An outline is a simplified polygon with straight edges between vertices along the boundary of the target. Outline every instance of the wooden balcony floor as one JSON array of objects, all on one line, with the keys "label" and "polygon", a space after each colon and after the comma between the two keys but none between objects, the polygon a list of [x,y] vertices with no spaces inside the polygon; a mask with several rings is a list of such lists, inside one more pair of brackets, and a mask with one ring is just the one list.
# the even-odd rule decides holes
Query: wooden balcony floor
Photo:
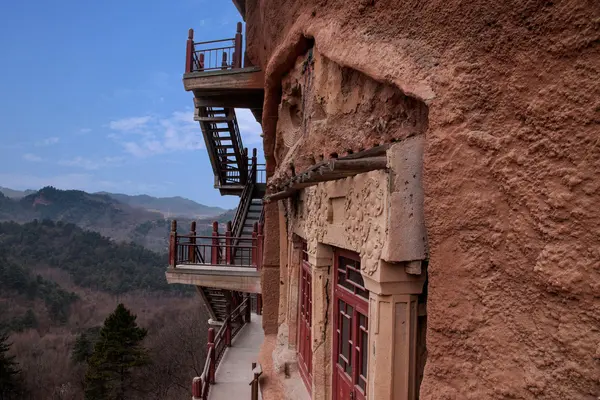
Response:
[{"label": "wooden balcony floor", "polygon": [[[262,317],[252,313],[250,323],[245,325],[232,341],[232,347],[225,350],[223,357],[217,368],[215,378],[215,384],[210,386],[209,400],[239,400],[250,399],[251,395],[251,387],[249,384],[253,378],[251,364],[258,361],[258,355],[260,347],[264,339],[264,333],[262,327]],[[262,398],[259,393],[259,399]]]},{"label": "wooden balcony floor", "polygon": [[249,267],[243,267],[216,265],[184,264],[179,265],[175,268],[168,268],[166,272],[166,279],[169,284],[183,284],[238,291],[248,293],[261,293],[260,273],[255,268]]}]

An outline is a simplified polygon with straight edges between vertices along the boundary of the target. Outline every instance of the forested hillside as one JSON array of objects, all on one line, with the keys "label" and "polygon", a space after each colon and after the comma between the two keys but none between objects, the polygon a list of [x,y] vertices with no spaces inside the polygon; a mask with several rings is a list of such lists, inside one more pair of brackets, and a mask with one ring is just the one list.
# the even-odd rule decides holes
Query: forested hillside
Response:
[{"label": "forested hillside", "polygon": [[132,392],[130,398],[135,399],[158,395],[157,399],[181,398],[189,392],[189,382],[202,365],[205,349],[200,343],[206,343],[206,314],[190,286],[168,285],[165,278],[166,254],[159,254],[133,243],[118,243],[95,232],[86,231],[71,223],[35,220],[24,224],[13,222],[0,222],[0,332],[10,332],[10,354],[14,355],[20,369],[25,392],[19,395],[18,399],[82,399],[85,389],[85,352],[93,348],[94,337],[103,321],[120,302],[139,316],[138,322],[148,333],[142,344],[148,350],[149,362],[141,367],[132,379],[144,390]]}]

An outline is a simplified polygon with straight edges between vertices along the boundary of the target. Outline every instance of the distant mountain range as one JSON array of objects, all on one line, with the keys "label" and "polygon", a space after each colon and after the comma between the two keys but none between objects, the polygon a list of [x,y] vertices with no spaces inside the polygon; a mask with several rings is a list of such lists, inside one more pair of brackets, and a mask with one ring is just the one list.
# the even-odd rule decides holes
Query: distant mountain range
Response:
[{"label": "distant mountain range", "polygon": [[0,188],[0,221],[14,221],[18,223],[25,223],[35,219],[70,222],[84,229],[96,231],[105,236],[120,242],[134,242],[161,253],[167,250],[170,219],[176,217],[180,230],[187,230],[192,220],[196,221],[198,234],[203,235],[210,235],[212,220],[223,222],[232,217],[232,212],[216,207],[208,207],[180,197],[168,198],[156,198],[149,196],[132,196],[103,193],[91,193],[75,190],[60,190],[53,187],[45,187],[37,191],[30,190],[21,192],[4,188]]},{"label": "distant mountain range", "polygon": [[[146,195],[129,195],[116,193],[102,192],[97,192],[89,195],[105,195],[122,203],[130,206],[144,209],[148,211],[161,213],[167,218],[185,217],[186,218],[203,218],[215,216],[222,214],[228,210],[218,207],[207,206],[179,196],[159,198]],[[23,191],[0,187],[0,192],[12,199],[19,199],[37,193],[37,190],[28,189]]]}]

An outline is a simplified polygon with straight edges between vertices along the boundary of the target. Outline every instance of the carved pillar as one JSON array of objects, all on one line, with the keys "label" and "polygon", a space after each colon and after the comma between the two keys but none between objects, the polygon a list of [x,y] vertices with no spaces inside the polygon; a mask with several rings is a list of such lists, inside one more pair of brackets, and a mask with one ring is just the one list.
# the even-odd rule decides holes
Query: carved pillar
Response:
[{"label": "carved pillar", "polygon": [[419,276],[406,273],[404,264],[390,264],[380,260],[378,270],[371,276],[364,275],[366,288],[370,291],[369,308],[369,358],[368,381],[368,398],[382,400],[415,400],[418,392],[417,382],[418,374],[417,364],[418,296],[423,290],[426,275],[425,271]]},{"label": "carved pillar", "polygon": [[320,244],[313,251],[309,251],[309,262],[312,268],[312,326],[311,330],[312,338],[312,400],[326,400],[331,399],[332,375],[332,356],[333,294],[332,290],[333,280],[333,267],[334,257],[332,247]]},{"label": "carved pillar", "polygon": [[299,282],[300,270],[302,259],[302,240],[297,236],[295,235],[291,242],[289,258],[289,269],[287,278],[288,283],[287,321],[289,336],[288,343],[289,349],[297,350],[297,340],[299,296]]},{"label": "carved pillar", "polygon": [[280,253],[280,217],[277,203],[272,203],[264,205],[265,215],[265,219],[264,230],[265,234],[264,241],[263,264],[261,270],[261,278],[263,310],[263,317],[262,322],[265,335],[277,334],[278,320],[279,298],[280,274],[279,276],[280,261],[279,257]]}]

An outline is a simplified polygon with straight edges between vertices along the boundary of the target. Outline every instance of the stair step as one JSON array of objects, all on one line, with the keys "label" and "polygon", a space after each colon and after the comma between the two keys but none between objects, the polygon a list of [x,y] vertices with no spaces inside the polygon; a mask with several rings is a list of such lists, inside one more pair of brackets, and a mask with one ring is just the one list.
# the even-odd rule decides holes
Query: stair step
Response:
[{"label": "stair step", "polygon": [[236,146],[230,145],[217,145],[216,147],[217,149],[226,148],[233,148]]},{"label": "stair step", "polygon": [[226,116],[220,117],[222,116],[213,116],[215,115],[208,117],[197,117],[197,121],[208,122],[213,122],[211,123],[220,122],[231,122],[232,118]]},{"label": "stair step", "polygon": [[230,129],[228,128],[215,128],[207,127],[204,129],[208,132],[206,133],[224,132],[230,132]]}]

